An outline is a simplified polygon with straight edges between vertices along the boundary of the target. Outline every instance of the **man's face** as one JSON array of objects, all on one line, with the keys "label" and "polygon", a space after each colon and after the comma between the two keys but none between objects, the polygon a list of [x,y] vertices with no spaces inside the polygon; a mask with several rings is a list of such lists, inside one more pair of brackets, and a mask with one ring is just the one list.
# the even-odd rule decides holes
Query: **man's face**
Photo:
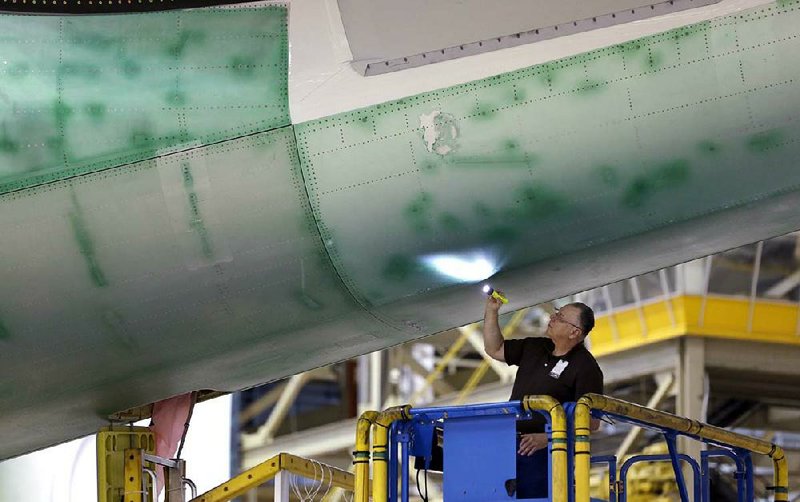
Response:
[{"label": "man's face", "polygon": [[580,310],[575,306],[570,304],[563,307],[550,316],[547,332],[548,336],[555,342],[575,341],[580,340],[582,333],[580,326]]}]

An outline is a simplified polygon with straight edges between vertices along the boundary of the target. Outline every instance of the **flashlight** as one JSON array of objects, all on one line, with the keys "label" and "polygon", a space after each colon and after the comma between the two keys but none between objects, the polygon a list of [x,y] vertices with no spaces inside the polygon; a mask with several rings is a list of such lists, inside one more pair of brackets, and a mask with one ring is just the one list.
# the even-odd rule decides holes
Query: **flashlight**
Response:
[{"label": "flashlight", "polygon": [[500,301],[504,304],[508,303],[508,299],[488,285],[483,286],[483,292],[488,295]]}]

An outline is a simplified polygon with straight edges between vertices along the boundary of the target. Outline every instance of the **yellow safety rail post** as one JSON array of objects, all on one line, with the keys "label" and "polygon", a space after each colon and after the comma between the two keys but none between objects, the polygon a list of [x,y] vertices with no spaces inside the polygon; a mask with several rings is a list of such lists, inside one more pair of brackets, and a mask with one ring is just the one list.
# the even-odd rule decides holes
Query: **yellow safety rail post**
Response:
[{"label": "yellow safety rail post", "polygon": [[[583,435],[589,436],[583,428],[588,428],[587,418],[589,408],[599,410],[634,419],[644,423],[673,430],[686,435],[747,450],[751,452],[769,456],[773,460],[774,470],[774,502],[788,502],[788,467],[782,447],[772,443],[740,434],[690,419],[598,394],[588,394],[580,398],[575,417],[576,439],[579,426]],[[576,460],[576,502],[589,502],[588,490],[579,492],[583,498],[578,498],[578,485],[584,482],[588,484],[588,471],[578,473]]]},{"label": "yellow safety rail post", "polygon": [[380,413],[375,420],[375,432],[372,450],[373,464],[373,502],[388,502],[388,453],[389,429],[392,423],[398,420],[406,420],[410,418],[411,405],[403,405],[389,408]]},{"label": "yellow safety rail post", "polygon": [[557,400],[549,396],[525,396],[522,401],[522,406],[525,411],[543,410],[547,412],[551,419],[551,457],[552,473],[551,502],[564,502],[568,501],[567,444],[568,439],[566,415],[562,406]]},{"label": "yellow safety rail post", "polygon": [[359,418],[357,424],[354,457],[353,463],[355,467],[355,475],[354,502],[368,502],[369,498],[369,473],[370,451],[370,433],[372,426],[379,414],[375,411],[365,411]]},{"label": "yellow safety rail post", "polygon": [[320,473],[319,465],[324,465],[326,471],[331,473],[331,486],[350,490],[354,490],[354,475],[341,469],[323,464],[319,462],[286,453],[281,453],[236,476],[228,481],[193,499],[189,502],[227,502],[270,480],[282,470],[314,480]]},{"label": "yellow safety rail post", "polygon": [[575,502],[590,502],[590,476],[591,454],[590,440],[591,428],[591,415],[592,401],[590,397],[584,396],[577,401],[574,411],[574,450],[575,496]]}]

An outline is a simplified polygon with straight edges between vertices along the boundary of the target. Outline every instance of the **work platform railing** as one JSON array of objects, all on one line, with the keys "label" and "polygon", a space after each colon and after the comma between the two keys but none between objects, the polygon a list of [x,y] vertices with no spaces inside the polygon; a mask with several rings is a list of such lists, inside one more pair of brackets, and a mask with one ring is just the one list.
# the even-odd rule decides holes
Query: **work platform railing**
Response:
[{"label": "work platform railing", "polygon": [[800,345],[800,232],[752,244],[690,262],[655,271],[578,294],[576,298],[594,309],[597,322],[590,339],[593,354],[599,356],[627,350],[645,344],[689,334],[711,337],[753,340]]},{"label": "work platform railing", "polygon": [[[438,429],[442,432],[442,464],[435,469],[444,471],[443,490],[445,501],[488,502],[514,499],[512,480],[516,480],[517,421],[529,419],[536,413],[543,414],[547,422],[549,496],[543,500],[558,502],[590,502],[590,467],[592,463],[606,463],[610,470],[608,501],[625,502],[627,495],[624,488],[630,466],[641,461],[669,461],[672,465],[681,501],[709,502],[709,457],[722,456],[732,459],[736,466],[735,477],[739,501],[754,501],[752,454],[765,455],[771,459],[774,466],[773,501],[788,501],[788,469],[783,450],[778,445],[668,413],[602,395],[587,394],[576,403],[560,404],[549,396],[529,396],[520,401],[434,408],[393,407],[382,412],[365,412],[358,421],[355,456],[355,502],[390,502],[409,501],[411,493],[409,483],[412,455],[419,470],[432,469]],[[613,456],[591,457],[590,440],[592,418],[624,422],[663,433],[670,454],[657,456],[638,456],[627,459],[617,472],[618,459]],[[677,436],[683,436],[704,443],[710,447],[699,460],[678,452]],[[680,462],[685,462],[693,472],[693,490],[691,499]],[[373,476],[370,493],[370,464]]]}]

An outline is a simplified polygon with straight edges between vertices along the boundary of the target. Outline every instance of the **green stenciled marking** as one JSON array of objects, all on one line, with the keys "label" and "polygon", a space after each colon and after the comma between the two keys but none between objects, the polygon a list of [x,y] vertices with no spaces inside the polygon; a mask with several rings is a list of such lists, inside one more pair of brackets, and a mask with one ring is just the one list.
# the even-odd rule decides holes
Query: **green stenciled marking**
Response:
[{"label": "green stenciled marking", "polygon": [[0,153],[12,154],[18,152],[19,148],[19,143],[13,140],[8,133],[6,125],[4,122],[2,129],[0,131]]},{"label": "green stenciled marking", "polygon": [[698,143],[697,147],[700,152],[704,154],[715,155],[721,152],[721,148],[722,148],[720,144],[710,140],[705,140]]},{"label": "green stenciled marking", "polygon": [[512,149],[508,154],[488,155],[462,156],[453,156],[449,158],[451,164],[460,167],[483,168],[512,167],[531,168],[539,162],[538,156],[533,153],[523,152],[515,153]]},{"label": "green stenciled marking", "polygon": [[678,159],[659,166],[652,172],[644,175],[637,176],[628,186],[623,195],[622,201],[624,205],[633,208],[641,207],[646,201],[656,193],[660,191],[682,185],[688,181],[690,174],[690,166],[688,160]]},{"label": "green stenciled marking", "polygon": [[196,232],[200,240],[201,249],[204,257],[209,258],[213,258],[213,250],[209,234],[202,217],[199,203],[199,199],[193,187],[194,179],[191,170],[191,166],[187,161],[182,164],[182,174],[183,182],[187,197],[190,215],[190,219],[189,224],[190,228]]},{"label": "green stenciled marking", "polygon": [[784,137],[783,133],[778,129],[770,129],[772,130],[765,131],[752,135],[747,141],[747,147],[751,152],[758,153],[763,153],[771,149],[780,147]]},{"label": "green stenciled marking", "polygon": [[7,340],[11,338],[11,334],[5,323],[4,323],[2,319],[0,319],[0,341],[5,340]]},{"label": "green stenciled marking", "polygon": [[594,172],[597,178],[598,178],[606,185],[611,187],[615,187],[619,186],[620,182],[620,178],[616,168],[610,165],[600,165],[594,169]]},{"label": "green stenciled marking", "polygon": [[562,212],[568,207],[568,199],[562,195],[553,190],[548,187],[531,183],[519,190],[513,212],[515,216],[526,219],[538,219],[552,216]]},{"label": "green stenciled marking", "polygon": [[97,287],[104,287],[109,284],[98,262],[95,251],[93,240],[89,232],[80,206],[73,190],[71,197],[72,197],[73,209],[68,215],[75,240],[86,263],[92,283]]},{"label": "green stenciled marking", "polygon": [[405,212],[406,218],[413,228],[419,232],[429,231],[431,228],[431,213],[433,205],[433,198],[426,192],[422,192],[406,207]]},{"label": "green stenciled marking", "polygon": [[382,272],[382,276],[386,279],[400,282],[405,281],[415,274],[421,271],[421,268],[418,262],[404,255],[392,255],[387,261]]},{"label": "green stenciled marking", "polygon": [[605,81],[588,79],[579,84],[576,90],[576,94],[581,95],[587,95],[592,94],[605,88],[608,84]]},{"label": "green stenciled marking", "polygon": [[91,103],[86,106],[86,111],[89,117],[96,121],[101,121],[105,118],[107,109],[105,105],[101,103]]}]

